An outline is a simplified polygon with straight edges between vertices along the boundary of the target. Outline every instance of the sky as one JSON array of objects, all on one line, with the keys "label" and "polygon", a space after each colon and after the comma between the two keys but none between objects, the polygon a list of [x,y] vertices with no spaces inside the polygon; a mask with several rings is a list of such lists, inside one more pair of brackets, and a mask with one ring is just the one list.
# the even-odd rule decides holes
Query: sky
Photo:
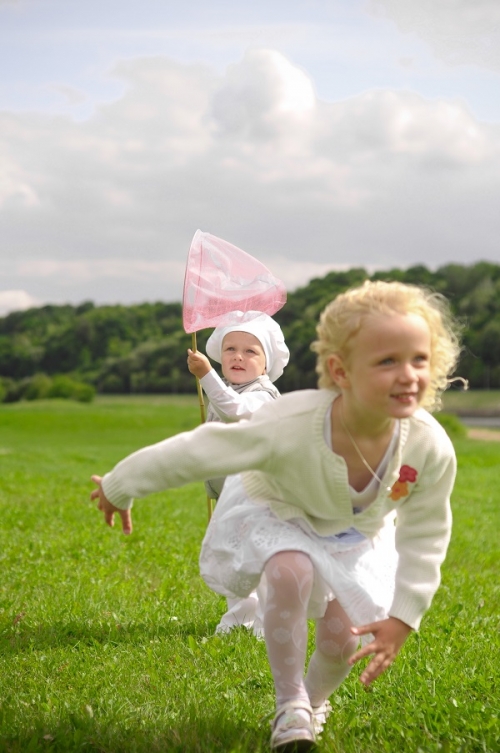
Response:
[{"label": "sky", "polygon": [[260,260],[292,290],[331,270],[362,266],[370,271],[423,264],[432,270],[449,263],[469,265],[481,260],[500,262],[500,2],[487,0],[219,0],[0,0],[0,315],[34,306],[92,301],[98,304],[180,301],[189,245],[197,228],[223,238]]}]

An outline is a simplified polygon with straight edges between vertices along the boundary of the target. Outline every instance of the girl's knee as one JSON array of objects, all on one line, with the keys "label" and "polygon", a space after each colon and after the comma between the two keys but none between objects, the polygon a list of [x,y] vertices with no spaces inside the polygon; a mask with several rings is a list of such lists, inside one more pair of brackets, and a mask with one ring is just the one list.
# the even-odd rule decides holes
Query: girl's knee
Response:
[{"label": "girl's knee", "polygon": [[265,572],[267,580],[280,580],[286,577],[288,573],[291,575],[295,574],[302,577],[309,574],[313,575],[313,565],[308,555],[298,551],[285,551],[274,554],[268,561],[265,566]]},{"label": "girl's knee", "polygon": [[343,664],[347,662],[350,657],[354,654],[358,647],[359,639],[355,636],[345,637],[345,640],[329,636],[323,636],[317,642],[317,649],[321,654],[326,662],[337,664]]},{"label": "girl's knee", "polygon": [[314,577],[314,569],[310,558],[305,553],[294,551],[285,551],[273,555],[266,564],[265,573],[269,589],[268,598],[275,599],[278,593],[284,596],[298,595],[301,602],[307,602],[312,588]]},{"label": "girl's knee", "polygon": [[352,634],[350,629],[352,624],[346,613],[335,599],[329,605],[323,618],[317,622],[316,631],[316,642],[317,648],[320,652],[328,661],[338,663],[343,663],[347,661],[352,654],[356,651],[359,644],[359,637]]}]

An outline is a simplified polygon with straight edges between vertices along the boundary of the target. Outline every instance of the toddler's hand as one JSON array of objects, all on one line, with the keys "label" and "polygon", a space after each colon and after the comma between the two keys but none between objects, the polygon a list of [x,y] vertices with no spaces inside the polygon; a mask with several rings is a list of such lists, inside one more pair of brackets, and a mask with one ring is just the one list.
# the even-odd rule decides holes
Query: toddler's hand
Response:
[{"label": "toddler's hand", "polygon": [[412,628],[397,618],[390,617],[384,620],[359,627],[352,627],[351,632],[355,635],[361,636],[370,633],[374,634],[374,640],[356,652],[349,660],[349,664],[353,665],[357,661],[371,654],[375,655],[360,676],[360,680],[366,687],[388,668],[394,660],[409,634],[412,632]]},{"label": "toddler's hand", "polygon": [[132,524],[131,511],[118,508],[113,505],[106,497],[102,489],[102,480],[100,476],[94,475],[91,478],[94,483],[96,483],[98,488],[92,491],[90,497],[91,501],[98,500],[97,508],[103,512],[106,524],[112,527],[114,526],[114,514],[116,513],[120,516],[122,523],[122,530],[125,535],[131,534],[132,530]]},{"label": "toddler's hand", "polygon": [[195,352],[188,348],[188,355],[187,362],[189,371],[194,375],[200,379],[208,373],[212,368],[209,359],[204,354],[197,351]]}]

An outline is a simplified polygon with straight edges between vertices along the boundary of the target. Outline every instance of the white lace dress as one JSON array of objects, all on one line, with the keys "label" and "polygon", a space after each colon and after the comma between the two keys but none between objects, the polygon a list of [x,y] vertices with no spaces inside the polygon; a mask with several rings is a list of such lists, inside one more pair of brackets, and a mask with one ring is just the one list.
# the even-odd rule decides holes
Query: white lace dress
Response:
[{"label": "white lace dress", "polygon": [[[312,620],[323,616],[328,602],[336,597],[353,624],[360,625],[386,618],[393,598],[397,555],[395,547],[394,516],[390,517],[375,540],[368,539],[354,529],[332,536],[320,536],[302,519],[280,520],[270,509],[264,500],[250,499],[244,487],[240,475],[227,478],[204,539],[200,557],[201,575],[211,589],[229,598],[248,596],[259,584],[265,564],[271,556],[281,551],[294,550],[308,554],[314,566],[315,574],[308,615]],[[361,493],[350,489],[354,512],[361,510],[373,501],[377,493],[378,482],[374,478]],[[386,454],[376,471],[381,478],[397,443],[397,428]],[[329,410],[325,420],[325,439],[331,448]]]}]

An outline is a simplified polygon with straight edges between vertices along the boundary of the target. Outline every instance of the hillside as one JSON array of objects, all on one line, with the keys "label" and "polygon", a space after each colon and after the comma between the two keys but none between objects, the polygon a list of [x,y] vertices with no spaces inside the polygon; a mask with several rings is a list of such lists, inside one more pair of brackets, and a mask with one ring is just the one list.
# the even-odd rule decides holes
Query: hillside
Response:
[{"label": "hillside", "polygon": [[[100,393],[180,393],[193,391],[193,378],[186,369],[186,351],[192,339],[182,331],[181,303],[147,303],[129,306],[95,306],[91,301],[78,306],[48,306],[12,313],[0,320],[0,378],[5,400],[17,399],[35,375],[44,374],[50,376],[64,374],[93,385]],[[352,269],[346,272],[332,272],[289,294],[287,304],[275,317],[282,327],[291,353],[291,361],[277,385],[283,392],[316,385],[315,360],[310,347],[319,313],[336,294],[367,279],[400,280],[407,283],[424,284],[446,296],[463,325],[464,351],[458,372],[476,389],[500,389],[500,266],[484,261],[471,266],[447,265],[433,272],[422,266],[378,272],[371,276],[363,269]],[[210,330],[198,333],[198,346],[202,351]]]}]

